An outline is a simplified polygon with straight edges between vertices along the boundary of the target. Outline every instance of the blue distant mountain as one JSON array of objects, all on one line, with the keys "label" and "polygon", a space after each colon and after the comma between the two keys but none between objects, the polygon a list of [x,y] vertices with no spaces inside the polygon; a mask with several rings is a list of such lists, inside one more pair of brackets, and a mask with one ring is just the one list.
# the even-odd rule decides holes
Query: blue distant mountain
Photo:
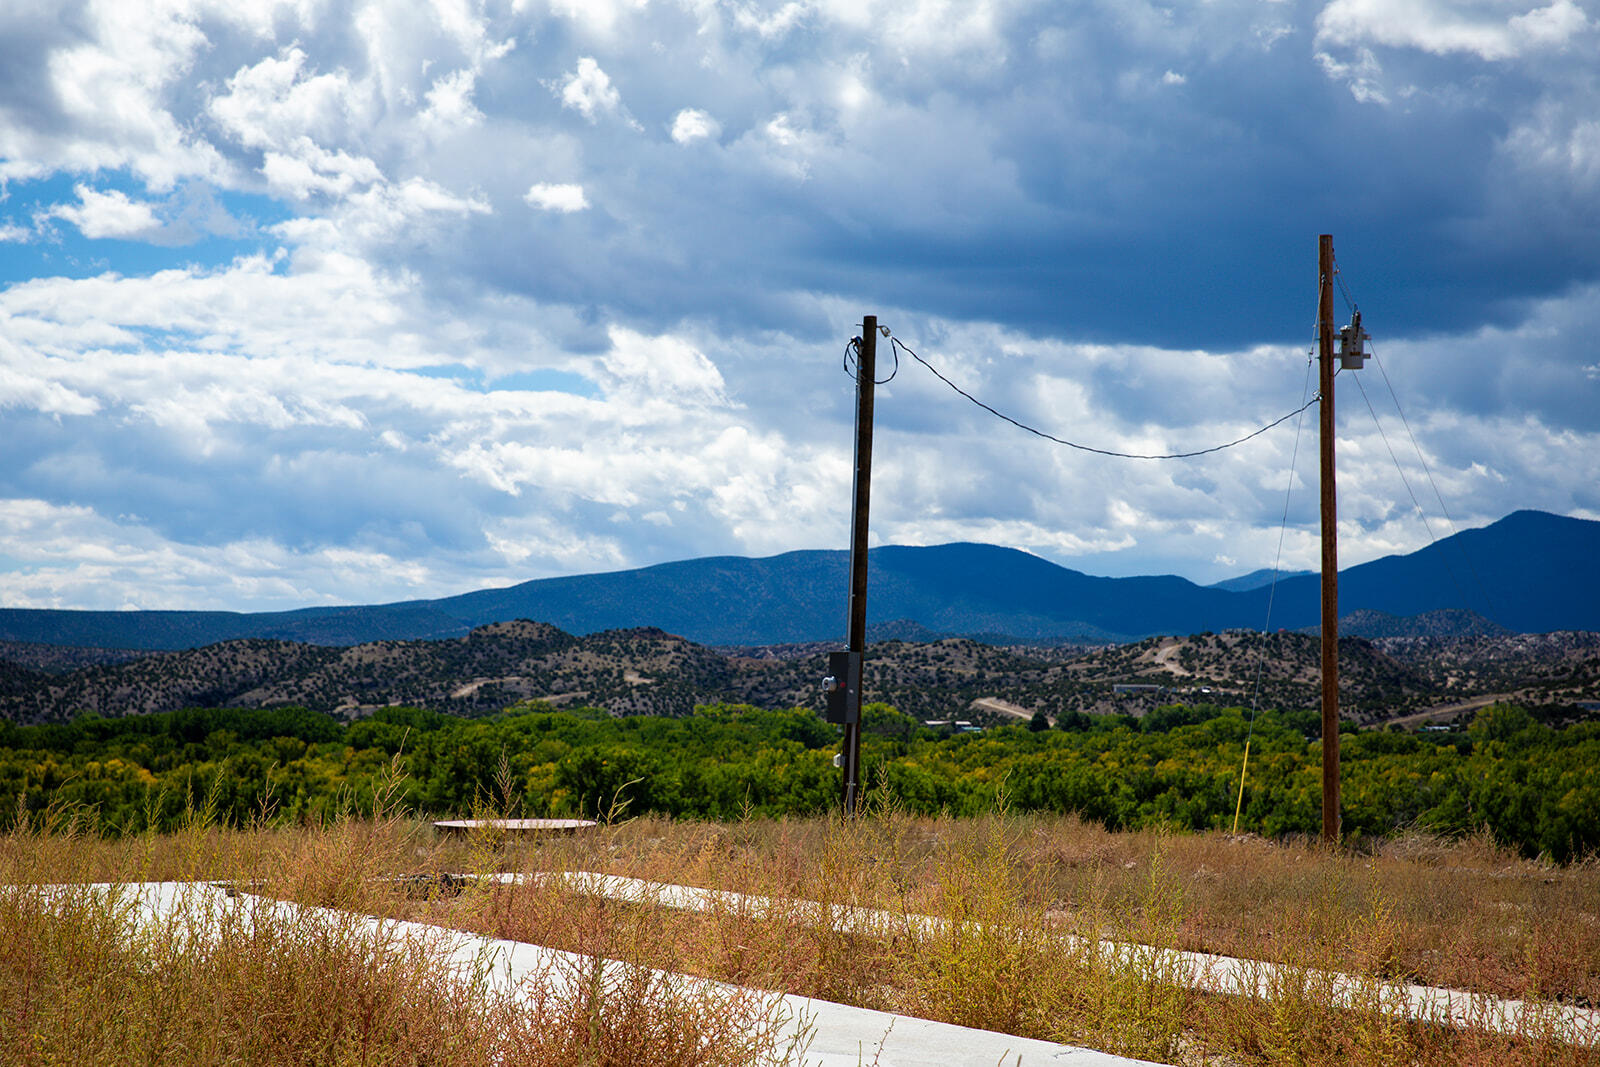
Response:
[{"label": "blue distant mountain", "polygon": [[1280,582],[1291,578],[1314,574],[1314,571],[1297,570],[1293,571],[1276,571],[1271,568],[1262,568],[1237,577],[1214,583],[1208,587],[1236,592],[1248,591],[1272,584],[1275,580]]},{"label": "blue distant mountain", "polygon": [[[52,644],[137,649],[177,649],[244,637],[269,637],[336,646],[379,640],[455,637],[488,623],[527,617],[576,634],[651,625],[704,644],[761,644],[843,640],[849,553],[841,551],[794,551],[768,558],[710,557],[617,572],[540,580],[434,600],[269,613],[0,610],[0,639]],[[895,624],[945,634],[1005,635],[1022,641],[1117,640],[1267,626],[1268,587],[1204,587],[1175,576],[1114,578],[1090,576],[1015,549],[959,542],[933,547],[884,546],[870,551],[868,624]],[[1517,633],[1600,629],[1600,522],[1521,510],[1485,528],[1465,531],[1413,553],[1376,560],[1340,572],[1340,616],[1361,610],[1407,618],[1431,612],[1471,612]],[[1318,625],[1320,584],[1315,574],[1302,574],[1277,581],[1271,628],[1298,629]]]}]

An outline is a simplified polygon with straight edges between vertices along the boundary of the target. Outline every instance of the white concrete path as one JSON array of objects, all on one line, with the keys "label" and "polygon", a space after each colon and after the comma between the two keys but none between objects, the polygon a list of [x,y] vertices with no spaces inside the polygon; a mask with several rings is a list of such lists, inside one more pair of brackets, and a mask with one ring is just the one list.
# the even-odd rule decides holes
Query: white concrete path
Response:
[{"label": "white concrete path", "polygon": [[[1287,968],[1261,961],[1130,944],[1102,943],[1098,949],[1112,962],[1138,963],[1142,969],[1167,975],[1174,982],[1212,993],[1274,998],[1287,988],[1325,991],[1341,1006],[1450,1026],[1504,1033],[1547,1033],[1570,1044],[1592,1047],[1600,1045],[1600,1011],[1573,1006],[1505,999],[1459,990],[1400,983],[1380,983],[1343,974]],[[847,906],[826,906],[817,902],[777,899],[584,872],[558,876],[573,890],[621,901],[701,911],[725,912],[757,918],[776,916],[863,934],[905,931],[925,934],[944,927],[943,919]],[[1086,943],[1076,936],[1063,935],[1063,945],[1080,951]],[[530,875],[495,875],[496,880],[516,884]]]},{"label": "white concrete path", "polygon": [[[481,980],[488,991],[528,998],[533,983],[554,983],[583,971],[583,957],[531,944],[482,937],[436,926],[370,917],[275,901],[234,892],[206,883],[136,883],[90,887],[97,892],[124,894],[135,924],[144,927],[173,922],[200,939],[215,935],[225,922],[246,921],[268,914],[288,922],[338,925],[356,921],[373,932],[379,945],[425,944],[435,950],[445,965],[463,981]],[[785,1040],[794,1040],[804,1047],[796,1061],[807,1067],[1121,1067],[1152,1067],[1149,1063],[1085,1049],[956,1026],[792,995],[759,993],[785,1023]],[[730,994],[749,991],[694,976],[662,975],[686,990],[703,988]],[[55,894],[69,892],[73,887],[50,887]]]}]

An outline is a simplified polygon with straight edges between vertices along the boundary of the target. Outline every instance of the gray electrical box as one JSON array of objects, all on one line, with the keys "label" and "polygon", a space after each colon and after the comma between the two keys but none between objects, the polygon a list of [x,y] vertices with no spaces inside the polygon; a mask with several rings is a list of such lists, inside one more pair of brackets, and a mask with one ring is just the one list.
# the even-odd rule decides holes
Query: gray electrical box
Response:
[{"label": "gray electrical box", "polygon": [[860,693],[855,689],[860,675],[861,653],[848,651],[834,651],[829,653],[828,667],[829,675],[823,681],[826,704],[825,717],[828,722],[838,724],[851,724],[859,721],[860,709]]},{"label": "gray electrical box", "polygon": [[1364,346],[1365,342],[1370,339],[1370,335],[1364,332],[1361,326],[1361,317],[1358,310],[1353,317],[1352,323],[1340,330],[1340,349],[1339,354],[1341,370],[1361,370],[1367,358]]}]

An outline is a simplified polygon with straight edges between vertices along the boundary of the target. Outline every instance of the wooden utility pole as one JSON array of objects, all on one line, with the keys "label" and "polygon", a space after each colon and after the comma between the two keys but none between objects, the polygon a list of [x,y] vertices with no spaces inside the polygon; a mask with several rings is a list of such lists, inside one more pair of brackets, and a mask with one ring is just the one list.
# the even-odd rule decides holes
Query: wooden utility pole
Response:
[{"label": "wooden utility pole", "polygon": [[1332,844],[1340,839],[1341,809],[1339,744],[1337,554],[1337,527],[1334,451],[1335,435],[1334,371],[1333,249],[1331,234],[1319,237],[1319,310],[1318,314],[1321,531],[1321,634],[1322,814],[1322,840]]},{"label": "wooden utility pole", "polygon": [[847,641],[852,676],[847,679],[848,698],[854,706],[846,713],[842,759],[843,778],[841,799],[844,815],[857,814],[860,802],[860,759],[861,737],[860,705],[866,632],[866,612],[869,512],[875,376],[875,359],[878,324],[876,316],[864,316],[856,367],[857,397],[856,429]]}]

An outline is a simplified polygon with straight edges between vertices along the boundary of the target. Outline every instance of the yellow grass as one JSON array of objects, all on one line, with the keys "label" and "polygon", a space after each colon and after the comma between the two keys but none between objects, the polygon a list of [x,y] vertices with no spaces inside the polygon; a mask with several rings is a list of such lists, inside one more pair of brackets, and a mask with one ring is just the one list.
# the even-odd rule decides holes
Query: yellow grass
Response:
[{"label": "yellow grass", "polygon": [[[105,842],[68,821],[22,829],[0,838],[0,1062],[9,1065],[228,1065],[372,1064],[483,1067],[513,1063],[541,1067],[715,1067],[790,1062],[772,1007],[754,994],[679,987],[636,965],[567,964],[521,1003],[451,971],[426,937],[396,945],[360,917],[394,898],[383,877],[415,865],[424,825],[404,820],[346,821],[321,829],[220,831],[200,816],[177,835]],[[159,923],[136,923],[136,896],[118,883],[218,878],[253,888],[240,911],[208,912],[202,901]],[[348,910],[273,908],[274,895]]]},{"label": "yellow grass", "polygon": [[[691,999],[652,979],[654,967],[1182,1064],[1595,1064],[1600,1053],[1562,1040],[1534,1016],[1513,1036],[1400,1021],[1378,1010],[1388,981],[1403,979],[1555,1004],[1600,1004],[1600,870],[1593,864],[1556,869],[1525,862],[1480,840],[1454,844],[1413,838],[1364,854],[1216,835],[1115,834],[1063,817],[916,818],[885,810],[851,822],[822,818],[703,824],[648,818],[618,822],[577,837],[521,843],[488,838],[442,839],[418,819],[343,820],[326,827],[217,830],[200,812],[177,834],[106,842],[59,819],[0,839],[0,1063],[411,1063],[650,1064],[749,1063],[784,1056],[758,999]],[[276,898],[425,921],[573,950],[596,962],[564,987],[578,991],[523,1008],[449,984],[423,946],[380,959],[355,925],[266,931],[198,947],[167,931],[134,938],[115,904],[83,893],[51,905],[35,883],[224,879]],[[706,914],[598,899],[544,877],[513,886],[470,885],[457,895],[390,880],[400,876],[494,871],[540,874],[591,871],[832,906],[879,908],[903,919],[871,930],[830,929],[811,906],[778,907],[758,918],[726,908]],[[1269,996],[1225,997],[1193,991],[1175,980],[1165,948],[1198,949],[1277,963]],[[1356,976],[1359,1006],[1338,1006],[1327,972]],[[1118,957],[1097,950],[1107,940],[1150,946]]]}]

